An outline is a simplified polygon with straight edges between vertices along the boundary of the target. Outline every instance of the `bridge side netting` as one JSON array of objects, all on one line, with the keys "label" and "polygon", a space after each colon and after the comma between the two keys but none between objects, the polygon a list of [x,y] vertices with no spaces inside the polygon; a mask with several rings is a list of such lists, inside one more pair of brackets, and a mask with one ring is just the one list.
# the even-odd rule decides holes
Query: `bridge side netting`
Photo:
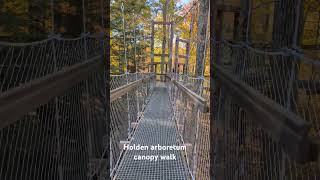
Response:
[{"label": "bridge side netting", "polygon": [[[118,166],[121,159],[121,155],[123,154],[123,145],[121,142],[129,141],[133,135],[137,124],[141,118],[142,112],[143,112],[154,87],[154,78],[149,79],[151,80],[144,81],[139,85],[135,87],[120,97],[116,99],[110,103],[110,128],[111,132],[110,143],[110,166],[111,176],[113,176]],[[138,80],[149,78],[153,74],[145,73],[132,73],[128,74],[116,75],[111,75],[110,86],[111,90],[115,90]]]},{"label": "bridge side netting", "polygon": [[[225,99],[222,105],[217,96],[216,101],[220,103],[221,107],[216,106],[216,116],[219,112],[224,119],[224,122],[214,119],[214,126],[218,129],[213,140],[216,142],[215,146],[217,158],[214,170],[216,174],[223,175],[227,178],[234,179],[240,178],[249,179],[313,179],[320,176],[319,166],[317,162],[312,162],[300,163],[288,154],[288,149],[276,139],[274,135],[264,125],[261,121],[253,116],[254,111],[250,111],[237,102],[238,99],[229,92],[225,91]],[[226,42],[217,42],[216,46],[220,48],[220,56],[223,68],[231,75],[246,85],[279,105],[287,111],[293,113],[310,124],[310,129],[307,134],[311,138],[319,138],[319,100],[318,96],[319,92],[319,64],[318,60],[308,58],[296,52],[286,49],[279,51],[269,52],[252,48],[252,47],[239,44],[233,44]],[[220,167],[225,167],[224,171]],[[289,138],[287,141],[294,140]]]},{"label": "bridge side netting", "polygon": [[[108,167],[106,150],[109,139],[108,135],[108,121],[106,115],[106,101],[105,70],[99,70],[89,74],[86,78],[81,80],[77,83],[71,82],[72,87],[59,95],[53,97],[47,102],[38,106],[10,125],[0,129],[0,179],[78,179],[86,179],[89,177],[107,177],[108,175],[106,170]],[[46,77],[54,73],[88,60],[83,52],[88,49],[88,57],[95,57],[102,54],[104,47],[102,47],[104,38],[84,36],[76,39],[65,39],[54,37],[41,42],[25,44],[1,44],[1,54],[0,58],[1,70],[1,92],[6,93],[20,86],[26,85],[35,80]],[[86,46],[83,44],[86,40]],[[50,90],[47,95],[50,96]]]},{"label": "bridge side netting", "polygon": [[[210,145],[209,140],[210,136],[209,131],[210,133],[210,112],[201,112],[198,108],[186,94],[174,84],[168,83],[169,92],[171,103],[173,107],[174,113],[174,117],[176,124],[180,137],[181,142],[186,145],[187,149],[184,153],[185,159],[188,165],[190,172],[194,178],[199,179],[210,179],[209,169],[210,171]],[[202,78],[198,78],[192,77],[185,75],[171,73],[170,77],[175,79],[186,87],[190,90],[204,98],[204,99],[209,101],[210,93],[210,81],[206,79]]]}]

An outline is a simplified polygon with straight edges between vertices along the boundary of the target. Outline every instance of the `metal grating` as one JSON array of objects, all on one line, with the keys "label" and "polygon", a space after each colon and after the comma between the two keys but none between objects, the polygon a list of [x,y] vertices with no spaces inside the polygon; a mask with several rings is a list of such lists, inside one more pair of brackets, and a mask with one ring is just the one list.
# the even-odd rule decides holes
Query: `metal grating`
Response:
[{"label": "metal grating", "polygon": [[[146,180],[155,179],[175,179],[177,180],[188,179],[188,171],[181,151],[168,150],[162,151],[164,150],[127,150],[124,155],[116,173],[115,179],[123,179],[127,180],[132,179],[148,179]],[[148,146],[161,144],[161,146],[180,145],[178,135],[173,118],[173,112],[169,100],[168,90],[164,87],[155,87],[152,95],[144,113],[144,116],[140,122],[132,139],[130,145],[144,145]],[[176,160],[159,160],[155,161],[143,160],[134,160],[132,156],[139,155],[168,155],[173,153],[176,157]]]}]

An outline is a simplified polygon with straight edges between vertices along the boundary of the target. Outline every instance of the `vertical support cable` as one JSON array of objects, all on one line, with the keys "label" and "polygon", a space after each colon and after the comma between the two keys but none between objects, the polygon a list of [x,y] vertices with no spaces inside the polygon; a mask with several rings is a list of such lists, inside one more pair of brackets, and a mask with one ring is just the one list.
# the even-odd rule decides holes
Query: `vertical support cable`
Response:
[{"label": "vertical support cable", "polygon": [[[136,56],[136,42],[137,44],[136,39],[136,26],[134,29],[134,58],[135,66],[136,80],[138,80],[138,65],[136,59],[137,61]],[[136,96],[137,112],[137,120],[139,116],[140,107],[139,106],[139,96],[137,88],[135,91]],[[134,13],[134,21],[135,23],[136,16]]]},{"label": "vertical support cable", "polygon": [[169,68],[168,72],[170,73],[172,70],[171,71],[172,67],[172,50],[173,46],[174,30],[174,22],[171,22],[170,27],[170,37],[169,44],[170,42],[169,47],[169,56],[168,63],[169,67],[168,70]]},{"label": "vertical support cable", "polygon": [[[55,110],[55,123],[56,127],[55,129],[57,144],[57,152],[58,170],[58,174],[59,180],[63,180],[63,170],[61,162],[61,149],[60,134],[59,113],[59,104],[58,97],[56,97],[54,98]],[[50,0],[51,6],[52,25],[51,30],[51,35],[54,35],[55,33],[55,27],[54,14],[55,16],[54,9],[54,0]],[[55,39],[53,39],[52,42],[53,63],[54,65],[54,72],[57,72],[57,61],[55,45]]]},{"label": "vertical support cable", "polygon": [[319,36],[320,27],[319,29],[320,25],[320,11],[318,11],[318,16],[317,25],[317,29],[316,40],[315,44],[319,45],[318,44]]},{"label": "vertical support cable", "polygon": [[101,23],[103,30],[105,26],[104,25],[104,6],[103,2],[105,1],[101,0],[100,0],[101,12]]},{"label": "vertical support cable", "polygon": [[[293,94],[293,85],[296,79],[296,70],[295,66],[296,58],[298,57],[292,57],[291,64],[290,77],[289,79],[288,90],[285,105],[286,109],[290,110],[291,108],[291,94]],[[300,20],[301,8],[301,0],[297,0],[296,5],[295,13],[294,30],[292,38],[292,46],[294,49],[298,49],[298,37]],[[282,150],[281,152],[281,169],[280,176],[281,180],[285,179],[286,163],[286,155]]]},{"label": "vertical support cable", "polygon": [[248,9],[247,20],[246,35],[246,43],[250,42],[249,41],[249,35],[251,20],[251,8],[252,4],[251,0],[248,0]]},{"label": "vertical support cable", "polygon": [[[124,44],[124,48],[125,52],[124,53],[126,68],[125,73],[126,79],[126,83],[129,84],[129,80],[128,77],[129,79],[128,68],[128,64],[126,54],[127,49],[126,48],[126,35],[125,24],[124,9],[124,5],[122,1],[121,6],[122,15],[123,25],[123,31],[124,37],[123,35]],[[126,94],[127,98],[126,96],[127,104],[127,109],[128,125],[128,136],[130,136],[131,127],[130,118],[130,108],[129,93],[127,92]]]},{"label": "vertical support cable", "polygon": [[[86,14],[85,9],[85,0],[82,0],[82,17],[83,29],[83,33],[86,33],[86,21],[85,12]],[[85,52],[86,54],[86,50],[85,48]]]},{"label": "vertical support cable", "polygon": [[[127,91],[126,95],[127,109],[128,126],[128,137],[130,136],[131,128],[130,113],[130,105],[129,94]],[[126,72],[125,74],[126,80],[126,84],[129,84],[129,73]]]},{"label": "vertical support cable", "polygon": [[128,71],[128,64],[126,54],[127,54],[126,50],[127,52],[126,41],[126,35],[125,24],[124,9],[124,5],[122,1],[121,8],[122,14],[123,28],[123,32],[124,48],[124,52],[125,50],[124,54],[125,64],[126,64],[125,69],[126,74]]},{"label": "vertical support cable", "polygon": [[151,51],[150,49],[151,53],[150,55],[151,57],[150,56],[151,60],[150,64],[151,68],[151,72],[155,72],[154,67],[154,22],[152,19],[151,24],[151,43],[150,41],[151,45],[150,44],[151,48]]},{"label": "vertical support cable", "polygon": [[301,0],[297,0],[296,10],[295,21],[294,33],[292,39],[293,37],[292,42],[292,46],[293,48],[297,48],[298,35],[299,31],[300,17],[301,11],[300,13],[301,9]]},{"label": "vertical support cable", "polygon": [[[134,33],[133,31],[134,35],[134,58],[133,58],[135,66],[135,70],[136,74],[138,71],[138,67],[136,59],[136,26],[134,29]],[[136,19],[136,17],[135,12],[133,15],[134,17],[134,23]]]},{"label": "vertical support cable", "polygon": [[[90,117],[91,111],[90,113],[89,94],[89,87],[88,80],[86,80],[85,83],[86,98],[87,104],[87,111],[86,116],[88,124],[87,125],[87,132],[88,146],[88,150],[89,162],[88,162],[89,164],[91,159],[92,161],[93,156],[93,151],[92,147],[91,134]],[[82,18],[83,28],[83,32],[84,48],[85,61],[87,61],[88,57],[87,46],[86,27],[85,4],[85,0],[82,0]]]},{"label": "vertical support cable", "polygon": [[51,16],[52,25],[51,30],[51,34],[54,34],[55,33],[55,29],[54,26],[55,28],[54,14],[54,0],[52,0],[50,1],[51,5],[51,14],[52,18]]}]

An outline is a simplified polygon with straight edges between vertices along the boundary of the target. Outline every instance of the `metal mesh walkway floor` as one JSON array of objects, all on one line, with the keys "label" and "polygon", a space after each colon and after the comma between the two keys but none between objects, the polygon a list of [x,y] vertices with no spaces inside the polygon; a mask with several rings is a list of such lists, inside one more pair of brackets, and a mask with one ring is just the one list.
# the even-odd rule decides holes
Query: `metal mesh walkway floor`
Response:
[{"label": "metal mesh walkway floor", "polygon": [[[148,146],[149,150],[128,150],[126,151],[118,168],[115,179],[132,180],[130,179],[143,180],[161,179],[172,180],[181,180],[188,179],[188,171],[183,159],[182,152],[177,150],[150,150],[150,148],[152,145],[157,146],[158,144],[161,146],[166,146],[179,145],[179,137],[176,129],[174,120],[172,119],[173,113],[169,100],[168,90],[164,87],[155,87],[149,102],[146,107],[143,118],[141,120],[131,141],[130,146],[141,144],[141,146]],[[143,160],[134,160],[134,157],[139,155],[158,155],[159,157],[157,161]],[[168,155],[170,154],[174,154],[177,160],[160,160],[160,155]]]}]

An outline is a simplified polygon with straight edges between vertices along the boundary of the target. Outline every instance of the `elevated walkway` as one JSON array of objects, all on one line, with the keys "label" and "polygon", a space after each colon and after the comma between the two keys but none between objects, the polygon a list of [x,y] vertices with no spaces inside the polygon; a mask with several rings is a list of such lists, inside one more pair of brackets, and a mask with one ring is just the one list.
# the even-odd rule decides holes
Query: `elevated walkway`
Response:
[{"label": "elevated walkway", "polygon": [[[115,179],[131,180],[132,179],[146,180],[155,179],[160,179],[181,180],[188,179],[189,174],[186,165],[183,154],[183,150],[151,150],[152,146],[176,146],[180,147],[178,131],[175,126],[175,122],[173,118],[173,110],[170,102],[167,88],[158,84],[154,89],[149,101],[144,112],[143,118],[141,119],[129,145],[130,146],[147,146],[149,150],[127,150],[124,154],[117,170],[115,177]],[[170,160],[161,160],[161,156],[164,157],[171,155]],[[149,159],[137,160],[140,158],[144,158],[148,155]]]}]

